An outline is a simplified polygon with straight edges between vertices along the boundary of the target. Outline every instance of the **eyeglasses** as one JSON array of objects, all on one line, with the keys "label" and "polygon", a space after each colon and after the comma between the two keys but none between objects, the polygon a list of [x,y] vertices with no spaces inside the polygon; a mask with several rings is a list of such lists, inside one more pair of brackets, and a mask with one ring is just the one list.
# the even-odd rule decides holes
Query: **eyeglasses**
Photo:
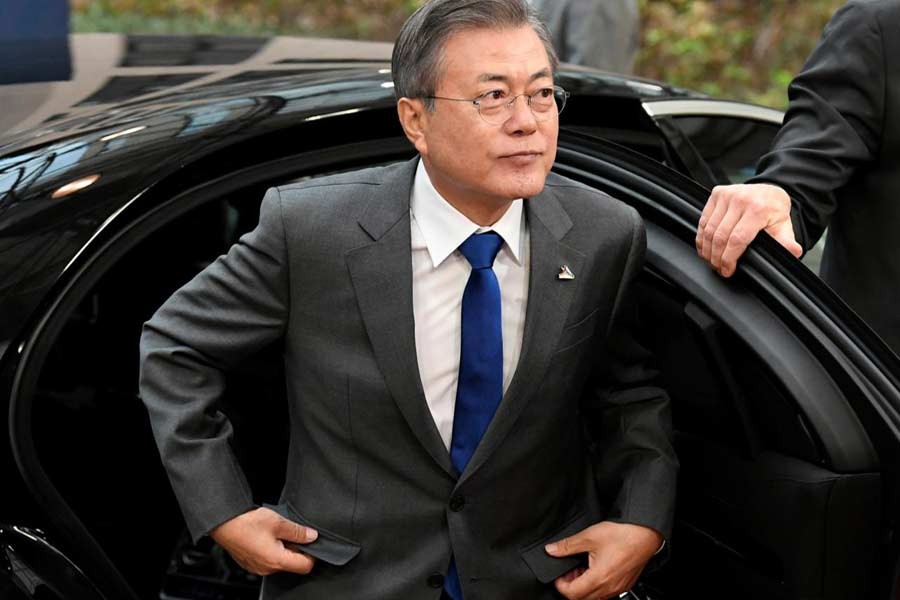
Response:
[{"label": "eyeglasses", "polygon": [[543,87],[531,94],[523,93],[510,97],[506,91],[498,89],[487,92],[472,99],[451,98],[436,96],[427,96],[423,98],[429,99],[468,102],[472,103],[477,109],[482,119],[489,124],[500,125],[506,122],[512,115],[516,101],[520,96],[524,97],[536,120],[541,121],[546,121],[562,112],[571,94],[559,86]]}]

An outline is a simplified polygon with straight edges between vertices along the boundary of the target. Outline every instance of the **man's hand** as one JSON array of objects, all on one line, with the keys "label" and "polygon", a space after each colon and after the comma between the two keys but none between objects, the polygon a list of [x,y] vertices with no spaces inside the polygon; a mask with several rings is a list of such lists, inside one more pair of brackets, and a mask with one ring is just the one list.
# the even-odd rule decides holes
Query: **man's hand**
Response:
[{"label": "man's hand", "polygon": [[787,193],[778,186],[767,184],[738,184],[723,186],[715,186],[701,216],[696,238],[696,244],[699,255],[710,263],[722,276],[729,277],[735,272],[738,259],[760,230],[764,230],[795,256],[799,258],[803,248],[796,242],[790,217],[791,201]]},{"label": "man's hand", "polygon": [[583,553],[588,553],[589,564],[587,569],[581,568],[572,571],[556,579],[555,584],[558,591],[568,600],[600,600],[615,598],[633,587],[645,565],[659,549],[663,541],[662,535],[651,528],[630,524],[622,524],[604,521],[546,547],[546,552],[555,558]]},{"label": "man's hand", "polygon": [[285,519],[272,510],[265,508],[259,508],[234,517],[210,531],[210,536],[230,554],[239,565],[248,571],[260,575],[267,575],[278,572],[288,572],[307,575],[313,567],[315,561],[314,557],[286,548],[282,541],[304,544],[313,542],[318,536],[317,531]]}]

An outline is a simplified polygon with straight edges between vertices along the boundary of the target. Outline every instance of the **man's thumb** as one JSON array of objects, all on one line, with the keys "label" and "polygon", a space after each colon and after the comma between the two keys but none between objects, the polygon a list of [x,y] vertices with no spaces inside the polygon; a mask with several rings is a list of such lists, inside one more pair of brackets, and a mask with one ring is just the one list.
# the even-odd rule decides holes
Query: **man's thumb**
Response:
[{"label": "man's thumb", "polygon": [[552,556],[562,557],[587,551],[584,539],[581,533],[574,535],[546,545],[544,550]]},{"label": "man's thumb", "polygon": [[789,217],[787,220],[780,223],[770,231],[770,235],[793,255],[798,258],[802,255],[803,250],[800,244],[796,240],[791,220]]},{"label": "man's thumb", "polygon": [[302,544],[310,543],[316,540],[318,536],[318,532],[311,528],[299,524],[286,519],[281,518],[278,522],[275,531],[276,537],[284,541],[292,542]]}]

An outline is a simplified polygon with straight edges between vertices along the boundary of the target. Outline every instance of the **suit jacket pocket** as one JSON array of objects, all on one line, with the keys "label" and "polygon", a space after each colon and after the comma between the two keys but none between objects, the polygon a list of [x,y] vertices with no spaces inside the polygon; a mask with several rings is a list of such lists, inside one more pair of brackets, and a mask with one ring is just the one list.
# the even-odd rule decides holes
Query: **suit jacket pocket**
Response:
[{"label": "suit jacket pocket", "polygon": [[310,555],[326,563],[336,566],[342,566],[346,564],[358,555],[361,549],[360,543],[322,528],[304,517],[286,502],[275,505],[264,504],[265,507],[292,521],[315,529],[319,533],[318,537],[314,542],[307,544],[293,544],[285,541],[285,545],[293,549]]},{"label": "suit jacket pocket", "polygon": [[600,316],[600,306],[575,323],[565,326],[561,334],[555,353],[560,353],[579,344],[592,337],[596,329],[598,317]]},{"label": "suit jacket pocket", "polygon": [[575,534],[593,524],[585,511],[580,513],[554,533],[529,546],[520,553],[522,558],[540,582],[545,584],[553,581],[564,574],[580,566],[586,566],[586,554],[581,554],[560,558],[550,556],[544,549],[545,545]]},{"label": "suit jacket pocket", "polygon": [[522,559],[540,583],[548,583],[576,568],[582,566],[587,566],[587,556],[583,554],[578,554],[561,558],[557,558],[548,554],[544,547],[551,542],[555,542],[574,534],[593,525],[586,512],[580,512],[554,533],[533,544],[522,550]]}]

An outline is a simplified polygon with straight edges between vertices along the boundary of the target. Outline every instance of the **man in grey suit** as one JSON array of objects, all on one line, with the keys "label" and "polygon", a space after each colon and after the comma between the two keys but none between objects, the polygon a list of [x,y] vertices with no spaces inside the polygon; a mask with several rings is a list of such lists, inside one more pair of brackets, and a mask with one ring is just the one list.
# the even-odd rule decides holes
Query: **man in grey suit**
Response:
[{"label": "man in grey suit", "polygon": [[[431,0],[408,19],[394,48],[393,71],[399,119],[420,157],[407,163],[337,175],[270,190],[262,202],[259,226],[169,299],[145,325],[141,343],[141,391],[168,474],[194,539],[209,534],[245,568],[264,575],[263,598],[537,599],[617,597],[633,585],[643,568],[670,534],[677,463],[671,446],[668,398],[652,382],[646,352],[634,341],[634,282],[642,267],[645,248],[644,228],[636,211],[578,183],[548,173],[555,159],[559,115],[566,93],[552,85],[556,61],[546,30],[522,0]],[[218,407],[225,372],[246,355],[278,339],[283,341],[291,433],[286,479],[279,504],[259,508],[229,445],[231,426]]]}]

